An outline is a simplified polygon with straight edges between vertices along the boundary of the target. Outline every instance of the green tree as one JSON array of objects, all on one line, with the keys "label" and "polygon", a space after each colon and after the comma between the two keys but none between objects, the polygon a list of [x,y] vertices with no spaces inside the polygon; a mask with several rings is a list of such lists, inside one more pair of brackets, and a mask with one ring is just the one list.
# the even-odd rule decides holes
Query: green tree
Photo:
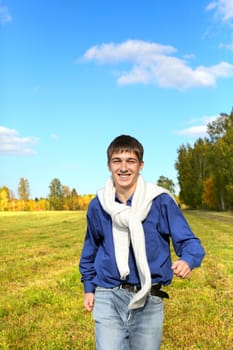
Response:
[{"label": "green tree", "polygon": [[233,202],[233,136],[233,112],[229,115],[221,113],[215,122],[208,124],[208,133],[210,137],[212,148],[211,146],[210,165],[212,178],[214,179],[214,186],[216,190],[218,201],[218,209],[223,210],[232,208]]},{"label": "green tree", "polygon": [[64,209],[64,186],[63,186],[58,178],[54,178],[51,182],[49,186],[50,191],[49,196],[50,209],[55,210],[60,210]]},{"label": "green tree", "polygon": [[221,113],[217,119],[207,125],[207,132],[210,137],[212,143],[216,143],[217,140],[225,135],[227,129],[231,126],[232,122],[232,116],[231,118],[232,113],[229,115],[225,113]]},{"label": "green tree", "polygon": [[198,207],[202,207],[203,205],[203,199],[204,183],[205,179],[209,176],[210,171],[209,164],[209,157],[211,146],[209,140],[206,138],[202,139],[200,138],[194,143],[193,152],[192,150],[193,156],[193,169],[195,180],[195,206]]},{"label": "green tree", "polygon": [[203,139],[199,138],[195,143],[192,148],[188,143],[186,146],[182,145],[178,150],[178,159],[175,164],[175,166],[178,172],[178,180],[180,188],[180,199],[186,204],[194,208],[202,207],[202,197],[204,185],[204,179],[208,176],[210,171],[208,163],[209,157],[210,147],[210,143],[207,138]]},{"label": "green tree", "polygon": [[25,201],[29,199],[30,193],[30,189],[29,182],[28,180],[24,178],[20,178],[18,187],[18,191],[19,199],[23,201]]},{"label": "green tree", "polygon": [[230,129],[229,127],[223,139],[225,146],[225,151],[227,155],[226,158],[226,166],[227,170],[226,177],[226,195],[227,209],[232,209],[233,207],[233,113],[232,116],[232,124]]},{"label": "green tree", "polygon": [[165,188],[171,192],[173,194],[175,194],[175,186],[174,182],[170,179],[164,176],[160,176],[157,182],[157,185]]},{"label": "green tree", "polygon": [[69,210],[77,210],[81,208],[79,208],[79,204],[78,195],[76,190],[74,187],[71,192],[68,186],[64,186],[64,209]]},{"label": "green tree", "polygon": [[178,173],[178,181],[180,189],[180,193],[179,196],[180,198],[184,203],[193,207],[195,207],[195,200],[194,202],[195,194],[195,189],[193,185],[196,181],[193,170],[193,163],[192,152],[193,152],[192,148],[188,143],[185,147],[185,145],[181,145],[178,150],[178,158],[176,162],[175,163],[175,167]]},{"label": "green tree", "polygon": [[80,209],[79,206],[79,202],[78,197],[79,197],[77,192],[75,188],[73,188],[71,192],[69,206],[70,210],[76,210]]},{"label": "green tree", "polygon": [[207,126],[207,131],[209,138],[198,139],[192,148],[189,144],[180,146],[178,150],[178,158],[175,164],[176,169],[178,173],[178,180],[180,188],[180,199],[186,204],[194,208],[203,207],[207,206],[212,209],[224,210],[233,208],[233,109],[231,114],[221,113],[218,118]]}]

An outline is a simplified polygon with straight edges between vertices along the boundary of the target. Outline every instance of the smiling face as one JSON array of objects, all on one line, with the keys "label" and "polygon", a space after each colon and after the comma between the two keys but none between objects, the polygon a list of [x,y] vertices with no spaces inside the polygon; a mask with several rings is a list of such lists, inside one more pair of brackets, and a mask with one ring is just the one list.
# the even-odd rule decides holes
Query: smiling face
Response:
[{"label": "smiling face", "polygon": [[136,154],[132,151],[122,151],[118,152],[114,152],[111,157],[108,164],[109,169],[112,175],[112,177],[115,187],[117,193],[127,193],[128,196],[132,195],[135,190],[138,176],[139,172],[143,169],[144,162],[139,160]]}]

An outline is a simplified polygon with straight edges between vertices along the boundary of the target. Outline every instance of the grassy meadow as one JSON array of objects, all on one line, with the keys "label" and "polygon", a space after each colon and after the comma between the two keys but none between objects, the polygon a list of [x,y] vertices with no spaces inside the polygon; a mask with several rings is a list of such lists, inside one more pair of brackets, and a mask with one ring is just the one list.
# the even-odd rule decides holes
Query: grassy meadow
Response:
[{"label": "grassy meadow", "polygon": [[[30,350],[34,349],[51,350],[95,350],[94,341],[92,314],[84,311],[83,304],[83,290],[77,265],[82,247],[86,225],[84,212],[56,211],[58,212],[40,212],[0,213],[0,350],[17,349]],[[191,277],[187,280],[174,279],[172,285],[166,288],[170,295],[170,299],[165,301],[165,317],[163,339],[161,350],[186,350],[199,349],[208,350],[213,349],[220,350],[233,348],[233,214],[195,211],[186,211],[185,214],[193,230],[201,239],[206,251],[206,255],[201,268],[193,271]]]}]

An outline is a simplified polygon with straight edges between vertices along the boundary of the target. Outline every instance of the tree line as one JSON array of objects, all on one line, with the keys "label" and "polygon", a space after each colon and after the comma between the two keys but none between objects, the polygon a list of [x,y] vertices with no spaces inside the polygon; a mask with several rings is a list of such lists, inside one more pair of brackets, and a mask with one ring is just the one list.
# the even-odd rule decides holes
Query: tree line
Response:
[{"label": "tree line", "polygon": [[[0,187],[0,211],[28,211],[51,210],[86,210],[90,201],[94,196],[94,194],[89,194],[79,195],[74,187],[71,191],[67,185],[62,185],[61,181],[57,178],[54,178],[51,182],[49,186],[49,194],[47,198],[40,198],[30,199],[30,187],[28,179],[20,178],[18,188],[17,190],[18,194],[18,198],[16,198],[11,190],[6,186]],[[175,192],[175,186],[173,181],[161,175],[157,182],[159,185],[164,187],[174,194]]]},{"label": "tree line", "polygon": [[210,209],[223,211],[228,210],[232,210],[233,206],[233,108],[230,114],[221,113],[217,119],[207,125],[207,131],[208,137],[197,139],[193,146],[189,144],[181,145],[178,150],[178,158],[175,165],[178,175],[178,180],[180,188],[179,199],[188,206],[195,209]]},{"label": "tree line", "polygon": [[0,211],[29,211],[52,210],[86,210],[88,205],[90,201],[94,196],[90,194],[79,195],[74,187],[71,191],[68,186],[64,186],[58,178],[54,178],[51,182],[49,186],[49,194],[47,198],[40,198],[30,199],[30,188],[28,179],[20,178],[18,188],[18,198],[16,198],[10,189],[6,186],[0,187]]},{"label": "tree line", "polygon": [[[175,196],[179,204],[194,209],[232,210],[233,206],[233,108],[230,114],[221,113],[217,119],[207,125],[207,138],[198,138],[192,147],[189,143],[180,145],[177,151],[178,155],[177,159],[174,164],[177,171],[178,184],[180,189],[179,194]],[[19,182],[18,191],[19,198],[17,200],[7,186],[0,187],[0,211],[13,210],[86,210],[90,201],[94,196],[93,194],[83,195],[79,195],[74,187],[71,191],[68,186],[63,186],[58,178],[54,178],[49,185],[49,194],[47,198],[40,198],[30,199],[30,188],[28,179],[21,178]],[[173,180],[161,175],[157,181],[157,184],[166,188],[173,194],[175,194],[175,186]]]}]

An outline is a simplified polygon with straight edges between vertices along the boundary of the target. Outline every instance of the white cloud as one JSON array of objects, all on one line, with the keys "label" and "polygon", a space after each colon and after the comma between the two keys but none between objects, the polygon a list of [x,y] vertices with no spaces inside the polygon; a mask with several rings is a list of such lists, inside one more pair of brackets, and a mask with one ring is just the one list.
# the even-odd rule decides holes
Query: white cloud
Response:
[{"label": "white cloud", "polygon": [[213,10],[215,14],[216,15],[221,18],[223,22],[229,21],[233,19],[233,0],[218,0],[216,1],[211,2],[206,6],[206,10],[208,11]]},{"label": "white cloud", "polygon": [[218,118],[219,118],[219,115],[215,115],[211,116],[204,116],[200,118],[200,121],[207,125],[208,124],[212,122]]},{"label": "white cloud", "polygon": [[13,129],[7,128],[3,126],[0,126],[0,154],[13,155],[28,155],[33,154],[35,153],[32,148],[33,145],[38,142],[38,138],[32,137],[21,137],[19,136],[17,131]]},{"label": "white cloud", "polygon": [[163,55],[170,54],[176,52],[175,48],[171,46],[162,45],[155,43],[150,43],[139,40],[129,40],[118,45],[113,43],[107,44],[98,45],[91,48],[84,54],[84,60],[95,60],[101,63],[111,63],[123,61],[134,61],[139,63],[143,60],[148,59],[149,63],[156,55]]},{"label": "white cloud", "polygon": [[0,24],[4,24],[9,23],[12,21],[12,16],[11,16],[7,7],[0,4]]},{"label": "white cloud", "polygon": [[185,54],[183,58],[186,60],[189,59],[195,59],[196,57],[196,55],[192,54]]},{"label": "white cloud", "polygon": [[192,119],[189,123],[193,124],[194,123],[198,123],[199,125],[189,127],[184,129],[178,130],[174,130],[174,134],[190,137],[195,137],[195,138],[199,137],[203,137],[207,136],[207,125],[218,118],[219,116],[220,115],[215,115],[213,116],[204,116],[200,118],[196,119]]},{"label": "white cloud", "polygon": [[216,9],[217,5],[217,2],[215,1],[211,2],[206,6],[206,11],[210,11],[211,10]]},{"label": "white cloud", "polygon": [[[220,20],[225,23],[231,26],[232,28],[233,20],[233,0],[218,0],[216,1],[210,2],[206,7],[207,12],[208,11],[213,11],[214,16],[215,20]],[[219,44],[219,48],[223,48],[228,50],[233,51],[233,39],[231,42],[227,43],[221,43]]]},{"label": "white cloud", "polygon": [[228,50],[233,51],[233,35],[232,37],[232,41],[229,43],[228,44],[220,43],[219,48],[224,48]]},{"label": "white cloud", "polygon": [[138,83],[149,84],[153,83],[163,87],[169,87],[183,89],[197,87],[211,87],[216,85],[217,78],[227,78],[233,76],[233,65],[226,62],[221,62],[213,66],[206,67],[204,66],[199,66],[195,68],[190,67],[186,60],[171,55],[177,52],[176,48],[169,46],[152,43],[136,40],[129,40],[120,44],[104,44],[92,47],[85,53],[83,57],[84,61],[95,61],[102,64],[132,64],[131,70],[125,71],[124,68],[118,74],[117,82],[121,85],[133,84]]},{"label": "white cloud", "polygon": [[206,135],[207,127],[206,125],[202,125],[198,126],[193,126],[189,128],[184,129],[175,131],[176,134],[185,136],[200,137],[204,136]]},{"label": "white cloud", "polygon": [[51,135],[50,133],[50,138],[53,140],[57,140],[59,138],[57,134],[53,133]]}]

